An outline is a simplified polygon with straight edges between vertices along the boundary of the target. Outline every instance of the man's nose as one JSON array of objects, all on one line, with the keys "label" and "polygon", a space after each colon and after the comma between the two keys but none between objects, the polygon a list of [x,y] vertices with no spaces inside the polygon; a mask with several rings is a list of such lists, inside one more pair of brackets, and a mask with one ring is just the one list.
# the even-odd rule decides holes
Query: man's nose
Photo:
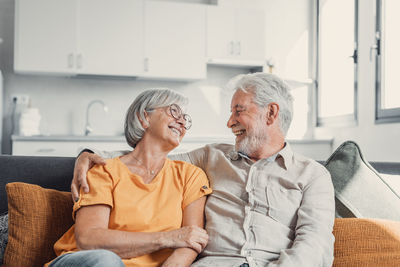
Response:
[{"label": "man's nose", "polygon": [[227,126],[228,128],[232,128],[232,126],[236,124],[236,121],[233,116],[235,114],[231,114],[227,122]]}]

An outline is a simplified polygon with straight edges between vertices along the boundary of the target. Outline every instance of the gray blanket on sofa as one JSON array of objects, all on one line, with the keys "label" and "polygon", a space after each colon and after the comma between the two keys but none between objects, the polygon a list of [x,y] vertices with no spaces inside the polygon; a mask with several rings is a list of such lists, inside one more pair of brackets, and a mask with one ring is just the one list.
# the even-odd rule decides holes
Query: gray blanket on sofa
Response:
[{"label": "gray blanket on sofa", "polygon": [[4,252],[7,244],[8,238],[8,214],[7,214],[0,216],[0,263],[2,263]]}]

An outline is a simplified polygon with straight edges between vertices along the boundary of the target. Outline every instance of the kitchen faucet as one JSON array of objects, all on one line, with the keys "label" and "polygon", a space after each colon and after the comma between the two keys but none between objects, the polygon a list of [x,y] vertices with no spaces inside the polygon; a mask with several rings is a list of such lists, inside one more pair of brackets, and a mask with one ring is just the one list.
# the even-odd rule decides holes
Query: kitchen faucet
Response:
[{"label": "kitchen faucet", "polygon": [[101,104],[105,112],[108,112],[108,108],[102,100],[93,100],[88,104],[86,112],[86,119],[85,132],[85,136],[88,136],[93,130],[90,125],[89,120],[89,113],[91,106],[97,103]]}]

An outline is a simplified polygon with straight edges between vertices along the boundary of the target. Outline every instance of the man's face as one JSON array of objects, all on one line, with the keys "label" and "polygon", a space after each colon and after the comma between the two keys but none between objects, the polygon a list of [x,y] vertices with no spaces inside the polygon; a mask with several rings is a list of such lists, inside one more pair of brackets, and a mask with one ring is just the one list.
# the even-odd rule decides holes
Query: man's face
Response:
[{"label": "man's face", "polygon": [[246,154],[246,155],[250,156],[258,150],[265,144],[268,138],[267,134],[266,113],[264,109],[256,105],[253,101],[253,94],[238,90],[233,96],[231,104],[231,115],[227,123],[228,128],[231,128],[235,136],[236,136],[235,143],[236,150]]}]

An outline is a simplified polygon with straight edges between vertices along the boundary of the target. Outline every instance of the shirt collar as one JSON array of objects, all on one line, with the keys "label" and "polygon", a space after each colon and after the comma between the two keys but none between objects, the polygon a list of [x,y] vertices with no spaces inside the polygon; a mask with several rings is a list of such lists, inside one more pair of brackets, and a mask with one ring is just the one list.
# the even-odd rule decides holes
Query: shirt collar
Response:
[{"label": "shirt collar", "polygon": [[277,157],[278,155],[282,157],[284,165],[286,169],[286,170],[290,168],[292,168],[291,167],[293,163],[293,152],[289,143],[287,142],[285,142],[285,144],[283,148],[277,153]]},{"label": "shirt collar", "polygon": [[[291,167],[292,163],[293,152],[289,144],[286,141],[284,146],[280,151],[273,155],[263,160],[265,160],[269,162],[274,162],[278,157],[278,156],[282,157],[285,168],[287,169]],[[227,155],[230,159],[235,161],[240,159],[241,158],[250,159],[247,155],[241,152],[234,151],[230,151]]]}]

